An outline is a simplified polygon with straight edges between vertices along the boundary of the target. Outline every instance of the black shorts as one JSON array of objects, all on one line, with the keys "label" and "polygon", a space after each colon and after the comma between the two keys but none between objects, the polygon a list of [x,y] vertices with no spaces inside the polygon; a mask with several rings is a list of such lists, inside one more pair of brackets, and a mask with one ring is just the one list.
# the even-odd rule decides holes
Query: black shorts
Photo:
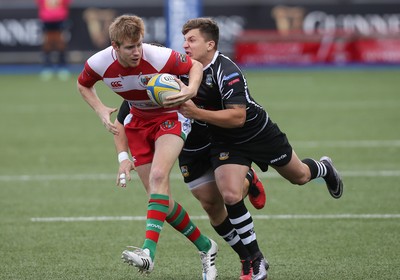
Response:
[{"label": "black shorts", "polygon": [[56,22],[43,22],[43,31],[63,31],[65,28],[65,22],[63,21],[58,21]]},{"label": "black shorts", "polygon": [[210,145],[202,149],[189,151],[185,150],[182,150],[178,158],[180,170],[184,179],[184,182],[187,183],[191,182],[199,178],[205,174],[209,171],[211,167],[210,154]]},{"label": "black shorts", "polygon": [[292,148],[285,134],[279,129],[278,125],[269,120],[265,128],[254,138],[247,142],[239,144],[213,144],[211,148],[211,160],[214,171],[218,167],[224,164],[236,164],[245,165],[250,167],[253,162],[264,172],[268,170],[268,166],[284,166],[291,160],[292,154]]}]

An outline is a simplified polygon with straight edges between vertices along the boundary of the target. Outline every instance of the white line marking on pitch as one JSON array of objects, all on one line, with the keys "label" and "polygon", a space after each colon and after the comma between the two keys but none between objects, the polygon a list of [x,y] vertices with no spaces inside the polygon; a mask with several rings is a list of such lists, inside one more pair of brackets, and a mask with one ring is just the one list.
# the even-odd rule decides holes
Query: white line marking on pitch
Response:
[{"label": "white line marking on pitch", "polygon": [[[35,181],[73,181],[106,180],[115,180],[116,176],[115,174],[77,174],[73,175],[59,174],[53,175],[0,175],[0,181],[5,182],[12,182]],[[361,171],[342,171],[340,172],[343,177],[400,177],[400,170],[365,170]],[[266,179],[277,178],[282,178],[279,174],[274,171],[270,172],[258,174],[260,178]],[[175,180],[182,179],[182,175],[177,173],[172,173],[170,178]],[[139,180],[133,171],[132,176],[132,180]]]},{"label": "white line marking on pitch", "polygon": [[293,141],[293,147],[305,148],[324,147],[329,147],[350,148],[371,148],[394,147],[400,147],[400,140],[359,140],[347,141]]},{"label": "white line marking on pitch", "polygon": [[[261,220],[274,219],[280,220],[297,219],[396,219],[400,218],[400,214],[321,214],[317,215],[305,214],[283,214],[281,215],[252,215],[253,219]],[[97,216],[92,217],[37,217],[29,219],[33,222],[85,222],[108,221],[145,221],[147,217],[143,216]],[[190,216],[194,220],[206,220],[209,218],[206,216]]]}]

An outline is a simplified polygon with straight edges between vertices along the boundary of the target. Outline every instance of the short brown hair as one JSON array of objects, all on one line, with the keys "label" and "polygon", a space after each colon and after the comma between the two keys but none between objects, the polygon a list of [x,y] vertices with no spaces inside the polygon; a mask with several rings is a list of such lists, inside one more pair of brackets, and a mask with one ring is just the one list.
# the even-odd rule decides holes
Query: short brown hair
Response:
[{"label": "short brown hair", "polygon": [[141,36],[144,37],[144,32],[145,28],[143,20],[139,17],[135,15],[121,15],[114,20],[109,27],[109,34],[110,40],[115,42],[119,46],[123,41],[127,39],[135,41],[139,40]]},{"label": "short brown hair", "polygon": [[183,26],[182,29],[182,34],[184,35],[187,33],[191,30],[195,29],[199,29],[200,33],[203,35],[206,40],[214,41],[215,43],[215,48],[218,48],[219,34],[219,28],[217,23],[211,18],[203,17],[199,17],[201,18],[196,18],[188,20]]}]

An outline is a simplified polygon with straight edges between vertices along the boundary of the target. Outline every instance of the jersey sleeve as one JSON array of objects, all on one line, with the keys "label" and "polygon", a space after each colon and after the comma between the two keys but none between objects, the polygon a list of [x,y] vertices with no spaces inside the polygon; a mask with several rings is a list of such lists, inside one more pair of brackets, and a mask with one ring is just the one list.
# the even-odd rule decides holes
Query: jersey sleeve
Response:
[{"label": "jersey sleeve", "polygon": [[189,73],[190,70],[193,64],[193,63],[190,57],[185,54],[183,54],[173,50],[171,54],[166,66],[170,69],[165,69],[168,73],[176,75],[183,75]]},{"label": "jersey sleeve", "polygon": [[97,73],[89,66],[88,62],[86,62],[84,68],[78,77],[78,83],[86,87],[92,87],[97,81],[102,80],[102,77]]},{"label": "jersey sleeve", "polygon": [[224,64],[221,68],[223,70],[218,78],[219,88],[220,86],[222,100],[224,104],[246,104],[246,93],[247,85],[244,76],[240,70],[235,64],[230,61],[225,61],[221,62]]}]

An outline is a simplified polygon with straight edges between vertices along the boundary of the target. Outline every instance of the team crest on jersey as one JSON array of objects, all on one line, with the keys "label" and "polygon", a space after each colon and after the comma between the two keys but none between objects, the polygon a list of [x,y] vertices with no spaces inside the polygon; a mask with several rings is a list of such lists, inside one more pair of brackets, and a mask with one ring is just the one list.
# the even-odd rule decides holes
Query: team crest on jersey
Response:
[{"label": "team crest on jersey", "polygon": [[224,161],[222,160],[227,160],[229,157],[229,152],[221,152],[219,156],[219,160]]},{"label": "team crest on jersey", "polygon": [[186,166],[181,166],[180,170],[181,168],[181,172],[183,176],[184,177],[188,177],[190,174],[188,170],[188,167]]},{"label": "team crest on jersey", "polygon": [[207,86],[211,88],[213,87],[213,83],[212,74],[207,74],[206,79],[205,81]]},{"label": "team crest on jersey", "polygon": [[175,126],[175,122],[171,120],[167,120],[165,121],[161,124],[161,128],[164,130],[169,130],[171,129]]},{"label": "team crest on jersey", "polygon": [[146,88],[149,80],[153,77],[149,75],[140,75],[139,78],[139,83],[142,87]]}]

